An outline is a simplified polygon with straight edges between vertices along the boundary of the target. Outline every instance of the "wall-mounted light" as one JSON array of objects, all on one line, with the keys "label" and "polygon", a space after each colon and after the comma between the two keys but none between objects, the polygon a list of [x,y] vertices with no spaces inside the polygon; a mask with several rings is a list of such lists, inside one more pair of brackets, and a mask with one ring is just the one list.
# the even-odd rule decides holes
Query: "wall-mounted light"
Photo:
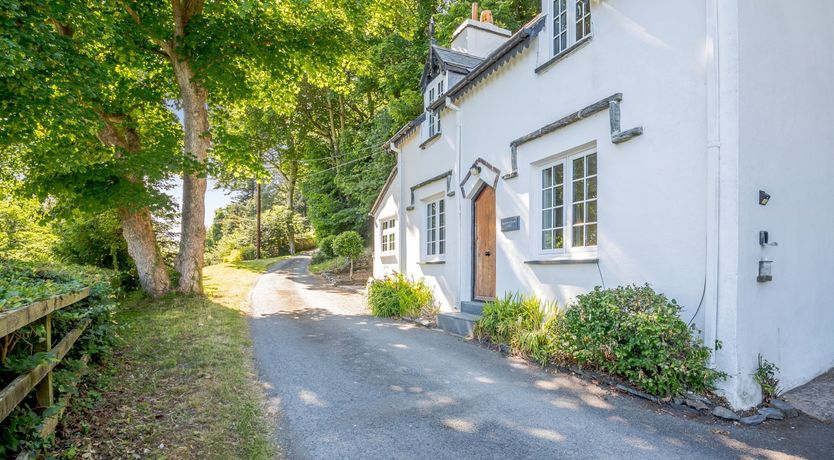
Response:
[{"label": "wall-mounted light", "polygon": [[761,259],[758,264],[758,271],[757,282],[767,282],[772,281],[772,260],[766,259]]},{"label": "wall-mounted light", "polygon": [[771,197],[768,193],[762,190],[759,190],[759,204],[763,206],[768,204],[768,202]]},{"label": "wall-mounted light", "polygon": [[469,171],[472,176],[477,176],[479,175],[481,171],[481,167],[477,165],[472,165],[474,166],[470,167]]}]

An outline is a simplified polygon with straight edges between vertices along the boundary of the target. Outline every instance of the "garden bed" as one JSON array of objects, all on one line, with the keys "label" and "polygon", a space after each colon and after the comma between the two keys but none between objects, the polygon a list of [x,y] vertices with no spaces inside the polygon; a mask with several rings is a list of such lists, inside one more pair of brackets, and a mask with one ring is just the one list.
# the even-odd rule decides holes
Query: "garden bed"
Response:
[{"label": "garden bed", "polygon": [[595,383],[605,383],[615,390],[657,403],[667,403],[682,411],[704,415],[710,414],[729,421],[754,426],[768,419],[779,420],[795,415],[796,411],[776,399],[771,406],[738,412],[732,411],[725,400],[710,391],[725,375],[709,367],[710,350],[702,345],[694,330],[679,318],[681,307],[647,286],[626,286],[613,289],[598,289],[578,297],[575,303],[560,310],[553,304],[545,304],[531,296],[511,295],[488,303],[475,329],[475,335],[479,342],[508,354],[535,361],[543,367],[551,367],[590,378]]}]

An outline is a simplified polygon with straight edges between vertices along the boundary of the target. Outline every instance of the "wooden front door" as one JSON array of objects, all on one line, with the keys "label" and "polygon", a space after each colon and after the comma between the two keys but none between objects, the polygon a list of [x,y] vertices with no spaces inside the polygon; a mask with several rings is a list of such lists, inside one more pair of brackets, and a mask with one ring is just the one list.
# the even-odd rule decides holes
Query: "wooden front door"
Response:
[{"label": "wooden front door", "polygon": [[492,187],[485,186],[475,199],[474,204],[475,219],[474,224],[474,259],[475,263],[474,284],[474,298],[478,300],[489,300],[495,298],[496,286],[496,217],[495,192]]}]

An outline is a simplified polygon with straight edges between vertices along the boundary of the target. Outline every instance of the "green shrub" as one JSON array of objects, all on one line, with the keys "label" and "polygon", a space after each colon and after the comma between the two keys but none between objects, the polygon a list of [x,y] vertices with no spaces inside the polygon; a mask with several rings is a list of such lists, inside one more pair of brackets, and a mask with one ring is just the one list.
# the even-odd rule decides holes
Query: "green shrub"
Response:
[{"label": "green shrub", "polygon": [[319,253],[322,254],[325,259],[334,258],[336,255],[333,248],[333,244],[335,236],[331,235],[322,238],[318,241],[318,245]]},{"label": "green shrub", "polygon": [[591,365],[611,374],[622,376],[651,394],[665,396],[680,394],[687,390],[699,392],[712,388],[722,374],[706,366],[711,352],[697,339],[693,338],[693,329],[679,318],[681,307],[646,285],[618,287],[614,289],[597,289],[587,294],[578,296],[576,304],[568,308],[558,326],[556,346],[560,356],[581,365]]},{"label": "green shrub", "polygon": [[431,289],[423,280],[415,281],[411,280],[400,273],[395,273],[380,280],[372,280],[368,286],[368,303],[373,315],[379,317],[391,317],[395,318],[425,316],[431,317],[436,315],[438,311],[434,303],[434,297]]},{"label": "green shrub", "polygon": [[48,225],[40,222],[46,213],[42,205],[33,199],[14,199],[3,195],[0,199],[0,253],[4,258],[20,260],[48,260],[52,258],[56,237],[52,228]]},{"label": "green shrub", "polygon": [[338,235],[332,242],[333,251],[336,255],[345,257],[350,260],[350,274],[349,278],[352,279],[355,260],[361,256],[364,250],[362,237],[356,231],[347,231]]},{"label": "green shrub", "polygon": [[240,250],[242,259],[245,260],[252,260],[256,259],[257,252],[256,248],[254,244],[250,244],[245,246]]},{"label": "green shrub", "polygon": [[[15,308],[59,294],[75,292],[84,287],[90,287],[90,295],[81,301],[53,313],[52,324],[53,346],[82,320],[89,319],[90,323],[64,359],[56,368],[56,396],[70,389],[63,383],[77,375],[77,360],[85,353],[96,361],[109,354],[116,336],[116,326],[112,318],[117,299],[120,295],[118,275],[115,271],[83,266],[60,265],[45,263],[28,263],[5,260],[0,260],[0,310]],[[16,331],[9,336],[8,347],[0,355],[0,387],[4,387],[16,376],[50,359],[47,353],[32,353],[31,345],[44,337],[44,327],[40,324],[31,324]],[[26,398],[0,425],[0,458],[12,457],[20,450],[38,447],[38,429],[43,415],[34,411],[35,403],[31,398]],[[58,406],[54,406],[45,412],[53,411]]]},{"label": "green shrub", "polygon": [[223,263],[235,263],[240,262],[244,260],[243,253],[240,249],[232,249],[223,259]]},{"label": "green shrub", "polygon": [[769,400],[779,396],[780,390],[779,386],[780,382],[778,377],[779,369],[775,364],[763,358],[761,354],[758,354],[758,366],[756,371],[753,375],[755,381],[760,385],[764,399]]},{"label": "green shrub", "polygon": [[543,303],[534,297],[517,294],[507,294],[502,298],[487,303],[484,307],[482,316],[476,325],[475,332],[476,337],[509,346],[511,353],[531,358],[543,365],[552,360],[556,352],[554,343],[555,331],[559,318],[555,303]]}]

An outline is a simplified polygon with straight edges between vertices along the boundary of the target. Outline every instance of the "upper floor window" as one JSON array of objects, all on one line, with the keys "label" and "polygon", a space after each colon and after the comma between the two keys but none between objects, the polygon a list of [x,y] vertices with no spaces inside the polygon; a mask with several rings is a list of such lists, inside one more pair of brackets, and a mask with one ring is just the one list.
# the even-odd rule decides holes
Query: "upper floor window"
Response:
[{"label": "upper floor window", "polygon": [[429,138],[441,132],[440,125],[440,116],[439,111],[435,111],[430,108],[431,104],[441,97],[445,89],[445,80],[443,75],[440,75],[436,80],[431,83],[427,89],[425,99],[426,121],[426,133],[425,138]]},{"label": "upper floor window", "polygon": [[540,233],[539,250],[544,253],[562,253],[568,251],[595,247],[597,243],[597,154],[593,152],[585,152],[546,165],[540,169],[540,206],[541,217],[539,229]]},{"label": "upper floor window", "polygon": [[426,204],[426,256],[441,256],[445,254],[445,232],[446,228],[445,223],[445,199],[439,199]]},{"label": "upper floor window", "polygon": [[553,54],[556,55],[565,51],[572,45],[591,35],[591,0],[553,0],[552,28],[553,34]]},{"label": "upper floor window", "polygon": [[381,250],[383,253],[395,251],[396,233],[396,218],[392,218],[381,221]]}]

